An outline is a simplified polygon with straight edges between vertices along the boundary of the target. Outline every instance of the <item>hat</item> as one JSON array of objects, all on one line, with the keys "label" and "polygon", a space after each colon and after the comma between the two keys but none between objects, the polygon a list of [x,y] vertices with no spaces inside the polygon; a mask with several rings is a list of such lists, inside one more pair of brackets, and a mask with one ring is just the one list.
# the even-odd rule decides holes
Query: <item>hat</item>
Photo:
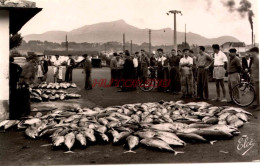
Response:
[{"label": "hat", "polygon": [[232,48],[228,50],[230,51],[228,52],[232,53],[236,53],[238,51],[234,48]]}]

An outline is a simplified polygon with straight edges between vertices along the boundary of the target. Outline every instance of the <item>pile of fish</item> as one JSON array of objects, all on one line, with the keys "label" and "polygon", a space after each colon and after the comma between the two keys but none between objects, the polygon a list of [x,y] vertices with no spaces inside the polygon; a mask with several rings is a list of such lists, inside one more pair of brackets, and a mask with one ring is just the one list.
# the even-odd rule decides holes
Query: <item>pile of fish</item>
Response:
[{"label": "pile of fish", "polygon": [[174,147],[182,147],[191,142],[196,142],[213,143],[217,140],[224,139],[230,139],[235,135],[240,133],[238,128],[248,121],[250,113],[240,108],[230,107],[224,106],[220,107],[216,107],[204,102],[191,102],[186,104],[182,101],[170,102],[161,101],[153,103],[146,103],[126,104],[122,106],[113,106],[105,108],[96,107],[92,109],[86,108],[73,108],[62,110],[53,110],[44,115],[39,112],[34,116],[27,117],[20,121],[16,120],[8,120],[0,122],[0,127],[7,129],[15,125],[19,129],[25,129],[26,136],[34,139],[43,137],[51,138],[52,147],[66,147],[68,151],[65,153],[72,153],[71,149],[78,145],[86,147],[94,143],[107,143],[111,141],[115,144],[125,143],[129,150],[128,152],[136,153],[132,150],[141,144],[147,147],[160,149],[173,152],[175,155],[182,152],[174,150]]},{"label": "pile of fish", "polygon": [[69,93],[61,89],[74,88],[76,88],[77,87],[75,83],[42,83],[40,84],[36,84],[32,85],[32,89],[30,89],[30,98],[32,102],[52,101],[59,100],[72,99],[76,99],[81,97],[81,95],[73,93]]},{"label": "pile of fish", "polygon": [[60,89],[75,88],[78,86],[74,83],[63,82],[61,83],[54,83],[50,82],[50,83],[43,82],[43,83],[38,84],[34,84],[33,83],[32,88],[49,89],[58,89],[56,90]]}]

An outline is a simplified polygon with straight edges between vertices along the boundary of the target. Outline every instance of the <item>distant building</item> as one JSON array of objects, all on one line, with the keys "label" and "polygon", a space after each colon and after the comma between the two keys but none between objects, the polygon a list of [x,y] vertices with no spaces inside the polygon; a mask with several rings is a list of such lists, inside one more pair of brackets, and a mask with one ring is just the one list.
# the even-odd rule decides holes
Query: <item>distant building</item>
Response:
[{"label": "distant building", "polygon": [[244,42],[227,42],[221,45],[221,47],[222,51],[226,53],[230,52],[229,51],[229,49],[234,48],[236,49],[238,53],[242,53],[246,52],[246,46]]}]

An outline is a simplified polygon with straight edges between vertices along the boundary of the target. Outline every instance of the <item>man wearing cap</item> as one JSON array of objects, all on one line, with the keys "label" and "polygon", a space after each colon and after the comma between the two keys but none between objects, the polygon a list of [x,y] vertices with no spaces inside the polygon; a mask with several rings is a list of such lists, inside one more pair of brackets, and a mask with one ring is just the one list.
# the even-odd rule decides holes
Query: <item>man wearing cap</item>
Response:
[{"label": "man wearing cap", "polygon": [[[228,86],[229,90],[230,98],[232,97],[232,90],[235,85],[239,84],[240,78],[240,73],[242,68],[240,62],[240,61],[236,55],[237,50],[235,49],[230,49],[229,51],[229,55],[230,59],[228,67]],[[237,91],[236,96],[237,94],[239,98],[239,92],[237,89],[236,93]]]},{"label": "man wearing cap", "polygon": [[213,77],[216,81],[216,85],[217,97],[211,100],[216,101],[220,101],[220,86],[221,86],[223,94],[223,100],[222,98],[221,102],[227,102],[226,95],[226,90],[224,84],[224,79],[227,67],[227,61],[228,63],[227,57],[221,50],[220,52],[220,48],[218,44],[216,44],[212,45],[212,46],[214,54],[214,64]]},{"label": "man wearing cap", "polygon": [[192,72],[193,60],[189,55],[189,49],[184,49],[183,51],[184,55],[183,58],[180,59],[181,77],[181,82],[182,98],[191,97],[192,97],[192,88],[193,76]]},{"label": "man wearing cap", "polygon": [[[197,95],[198,99],[204,100],[202,99],[208,99],[209,94],[208,93],[208,70],[211,65],[213,62],[213,58],[205,52],[205,47],[203,46],[199,46],[199,52],[197,64],[198,65],[197,82]],[[204,98],[203,96],[204,93]]]},{"label": "man wearing cap", "polygon": [[69,59],[67,61],[67,66],[65,76],[65,82],[72,82],[72,76],[73,68],[75,64],[75,62],[73,58],[72,60],[72,55],[68,55]]}]

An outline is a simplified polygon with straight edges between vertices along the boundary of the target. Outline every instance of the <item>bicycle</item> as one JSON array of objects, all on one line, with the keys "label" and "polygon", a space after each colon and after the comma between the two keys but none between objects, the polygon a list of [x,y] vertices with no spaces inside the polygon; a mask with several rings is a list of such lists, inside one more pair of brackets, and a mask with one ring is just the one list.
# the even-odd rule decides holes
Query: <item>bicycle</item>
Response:
[{"label": "bicycle", "polygon": [[245,107],[251,105],[254,101],[256,97],[256,94],[254,86],[252,84],[252,80],[250,74],[251,73],[246,73],[247,79],[248,80],[246,80],[241,77],[243,75],[240,75],[240,83],[236,85],[232,88],[231,94],[231,98],[234,103],[242,107]]},{"label": "bicycle", "polygon": [[145,92],[152,91],[157,84],[157,68],[159,67],[156,66],[152,67],[148,67],[148,75],[144,83],[144,78],[142,77],[141,76],[138,80],[138,86],[141,90]]}]

